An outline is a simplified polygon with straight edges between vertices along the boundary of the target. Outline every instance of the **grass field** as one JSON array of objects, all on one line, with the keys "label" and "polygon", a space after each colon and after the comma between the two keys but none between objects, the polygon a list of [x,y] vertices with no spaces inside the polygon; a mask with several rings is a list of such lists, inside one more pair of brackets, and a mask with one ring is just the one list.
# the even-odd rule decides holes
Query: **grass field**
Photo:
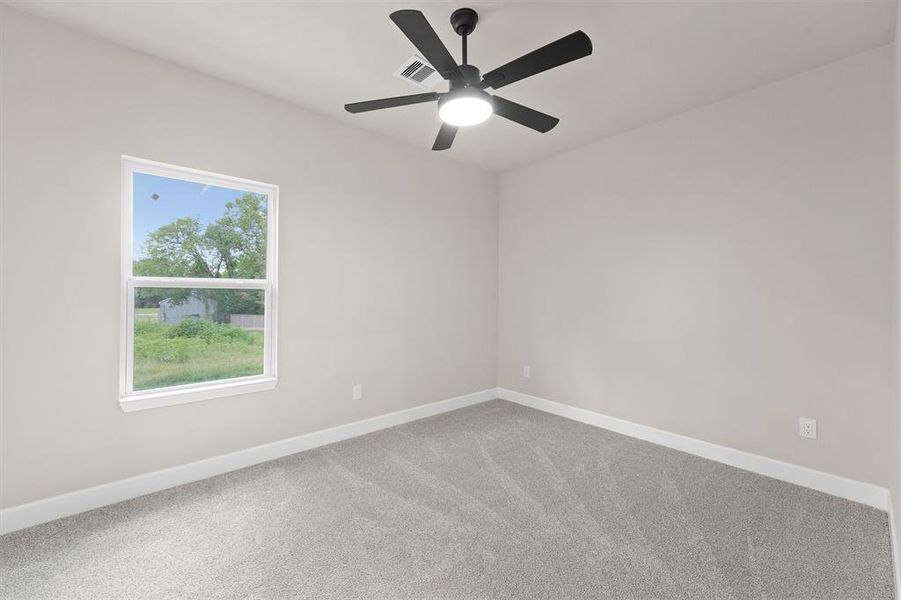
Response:
[{"label": "grass field", "polygon": [[136,314],[134,358],[134,389],[138,390],[263,374],[263,332],[250,332],[233,326],[200,319],[187,319],[176,325],[167,325],[150,318],[139,318]]}]

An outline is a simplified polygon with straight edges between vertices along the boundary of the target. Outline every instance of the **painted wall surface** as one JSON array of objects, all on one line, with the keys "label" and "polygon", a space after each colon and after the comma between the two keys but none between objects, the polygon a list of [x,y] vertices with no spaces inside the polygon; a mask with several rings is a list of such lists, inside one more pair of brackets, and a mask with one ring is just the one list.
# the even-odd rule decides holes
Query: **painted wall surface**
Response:
[{"label": "painted wall surface", "polygon": [[[892,48],[878,49],[515,171],[496,176],[344,125],[252,92],[2,7],[2,43],[0,325],[0,508],[499,385],[755,453],[882,485],[898,480],[897,403],[892,391],[895,372],[892,267],[892,206]],[[280,386],[270,392],[125,414],[118,407],[119,221],[119,159],[122,153],[280,184]],[[818,418],[821,439],[813,442],[797,437],[798,416]],[[467,195],[444,184],[457,176],[472,183]],[[364,401],[351,401],[351,385],[364,383]]]},{"label": "painted wall surface", "polygon": [[[888,487],[894,467],[893,357],[892,192],[892,47],[883,47],[503,175],[500,184],[499,382],[501,386],[734,448]],[[798,436],[799,416],[818,418],[819,440],[811,441]],[[523,378],[523,365],[531,365],[531,378]]]},{"label": "painted wall surface", "polygon": [[[2,307],[2,507],[10,506],[494,386],[496,377],[497,209],[495,176],[416,148],[407,147],[237,87],[7,9],[2,9]],[[280,185],[279,336],[280,382],[274,391],[125,414],[118,405],[119,318],[120,160],[122,153]],[[470,183],[467,194],[445,184],[456,178]],[[364,385],[364,400],[351,401],[353,383]]]},{"label": "painted wall surface", "polygon": [[[895,355],[896,366],[895,439],[894,457],[895,461],[891,492],[893,504],[893,512],[897,519],[901,514],[901,438],[901,386],[901,0],[899,0],[896,16],[893,71],[894,79],[894,168],[895,190],[895,280],[895,330],[896,334]],[[901,539],[898,539],[899,532],[895,530],[895,549],[901,549]],[[896,583],[901,581],[901,574],[896,573]],[[895,565],[896,571],[900,563],[896,555]]]}]

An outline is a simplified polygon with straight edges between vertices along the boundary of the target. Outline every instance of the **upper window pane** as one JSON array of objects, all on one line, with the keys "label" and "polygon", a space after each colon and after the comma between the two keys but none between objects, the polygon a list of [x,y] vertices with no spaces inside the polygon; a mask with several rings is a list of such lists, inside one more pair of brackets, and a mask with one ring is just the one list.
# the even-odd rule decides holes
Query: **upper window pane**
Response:
[{"label": "upper window pane", "polygon": [[266,279],[267,198],[265,194],[142,173],[133,172],[133,272],[134,276]]}]

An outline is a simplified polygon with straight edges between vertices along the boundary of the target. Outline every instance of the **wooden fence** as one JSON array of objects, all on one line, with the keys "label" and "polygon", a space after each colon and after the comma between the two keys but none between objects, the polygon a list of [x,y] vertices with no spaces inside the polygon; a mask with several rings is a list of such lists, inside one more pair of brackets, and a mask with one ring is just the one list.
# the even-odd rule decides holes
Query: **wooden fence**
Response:
[{"label": "wooden fence", "polygon": [[229,320],[230,324],[249,331],[264,331],[264,315],[246,314],[231,314]]}]

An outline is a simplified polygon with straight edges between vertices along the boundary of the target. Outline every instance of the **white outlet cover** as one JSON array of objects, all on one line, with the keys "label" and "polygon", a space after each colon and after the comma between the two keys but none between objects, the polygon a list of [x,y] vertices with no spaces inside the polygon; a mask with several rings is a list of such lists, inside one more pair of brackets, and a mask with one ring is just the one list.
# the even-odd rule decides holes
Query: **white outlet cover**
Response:
[{"label": "white outlet cover", "polygon": [[353,387],[353,400],[358,400],[362,399],[363,395],[362,390],[362,384],[354,384]]},{"label": "white outlet cover", "polygon": [[531,373],[531,369],[530,366],[526,365],[524,366],[523,367],[523,377],[528,378],[529,378]]},{"label": "white outlet cover", "polygon": [[816,419],[801,417],[799,420],[799,435],[802,437],[812,439],[817,439],[817,423]]}]

